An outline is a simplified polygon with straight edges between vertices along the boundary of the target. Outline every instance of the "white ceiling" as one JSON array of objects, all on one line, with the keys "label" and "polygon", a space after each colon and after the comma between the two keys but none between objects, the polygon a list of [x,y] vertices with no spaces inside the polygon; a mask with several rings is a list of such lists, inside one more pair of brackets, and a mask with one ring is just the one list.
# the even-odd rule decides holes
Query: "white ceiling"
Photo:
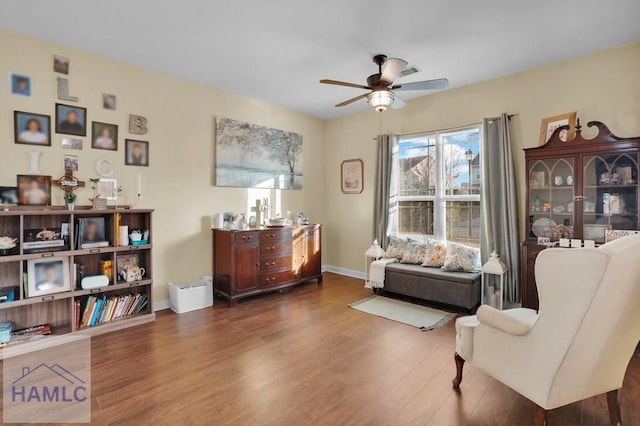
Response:
[{"label": "white ceiling", "polygon": [[[341,108],[334,108],[334,104],[363,93],[358,89],[321,85],[318,80],[326,78],[364,83],[367,76],[377,71],[370,58],[377,53],[402,58],[422,69],[420,73],[404,78],[405,82],[447,77],[452,88],[546,65],[640,40],[640,0],[483,0],[326,0],[322,1],[294,0],[55,0],[0,0],[0,27],[27,34],[84,51],[307,113],[322,118],[329,118],[367,109],[366,100]],[[401,93],[404,100],[429,93],[420,91]]]}]

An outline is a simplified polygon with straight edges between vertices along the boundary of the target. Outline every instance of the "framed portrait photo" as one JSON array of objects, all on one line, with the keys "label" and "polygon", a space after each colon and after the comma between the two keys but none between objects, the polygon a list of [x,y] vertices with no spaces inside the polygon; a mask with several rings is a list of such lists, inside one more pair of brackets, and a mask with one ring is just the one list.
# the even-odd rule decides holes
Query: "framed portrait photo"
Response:
[{"label": "framed portrait photo", "polygon": [[134,140],[130,139],[125,139],[125,165],[142,166],[149,167],[149,142],[147,141]]},{"label": "framed portrait photo", "polygon": [[18,205],[49,205],[51,201],[51,176],[35,175],[17,175]]},{"label": "framed portrait photo", "polygon": [[103,108],[109,110],[116,110],[116,101],[117,99],[115,95],[105,93],[104,95],[103,93]]},{"label": "framed portrait photo", "polygon": [[99,179],[97,184],[98,188],[98,193],[100,198],[104,198],[108,200],[117,200],[117,179]]},{"label": "framed portrait photo", "polygon": [[14,73],[9,73],[9,85],[11,94],[16,95],[30,97],[32,93],[32,81],[31,77],[27,75]]},{"label": "framed portrait photo", "polygon": [[56,133],[82,136],[86,136],[86,129],[87,125],[86,118],[86,108],[62,104],[56,103],[56,125],[55,129]]},{"label": "framed portrait photo", "polygon": [[45,146],[51,146],[51,135],[50,116],[46,115],[32,113],[19,111],[14,111],[14,137],[15,143]]},{"label": "framed portrait photo", "polygon": [[54,72],[55,72],[67,75],[69,74],[69,70],[70,62],[69,58],[61,56],[62,55],[54,55],[53,58],[53,68]]},{"label": "framed portrait photo", "polygon": [[114,124],[105,123],[93,121],[92,124],[92,148],[117,151],[118,145],[118,126]]},{"label": "framed portrait photo", "polygon": [[360,194],[363,190],[363,161],[360,159],[350,159],[342,162],[341,165],[341,189],[344,194]]},{"label": "framed portrait photo", "polygon": [[543,145],[548,142],[554,131],[559,127],[566,125],[570,126],[569,130],[563,130],[560,134],[560,139],[565,142],[572,140],[575,136],[575,131],[577,116],[577,111],[572,111],[572,112],[561,114],[554,116],[545,118],[542,120],[539,138],[539,145]]},{"label": "framed portrait photo", "polygon": [[33,259],[27,261],[27,270],[28,292],[29,297],[41,296],[49,294],[63,292],[71,290],[69,264],[69,260],[66,256],[65,258],[53,258]]},{"label": "framed portrait photo", "polygon": [[18,204],[18,198],[17,187],[0,186],[0,203],[5,204]]}]

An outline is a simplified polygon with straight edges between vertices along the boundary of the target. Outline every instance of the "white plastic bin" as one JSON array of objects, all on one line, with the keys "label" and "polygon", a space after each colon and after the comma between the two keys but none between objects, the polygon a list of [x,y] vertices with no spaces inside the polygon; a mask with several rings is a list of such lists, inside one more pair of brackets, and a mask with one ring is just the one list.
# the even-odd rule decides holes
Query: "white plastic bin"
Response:
[{"label": "white plastic bin", "polygon": [[179,314],[213,306],[213,281],[211,276],[203,276],[201,280],[191,283],[181,285],[177,284],[169,283],[170,309]]}]

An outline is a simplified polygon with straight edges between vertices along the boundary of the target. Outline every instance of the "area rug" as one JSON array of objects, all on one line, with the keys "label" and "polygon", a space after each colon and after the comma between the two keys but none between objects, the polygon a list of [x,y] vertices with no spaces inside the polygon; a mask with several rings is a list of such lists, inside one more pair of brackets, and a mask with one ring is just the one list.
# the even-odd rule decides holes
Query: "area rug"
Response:
[{"label": "area rug", "polygon": [[409,325],[420,329],[423,331],[428,331],[442,326],[456,316],[456,314],[385,297],[374,295],[365,299],[349,304],[348,306],[359,311]]}]

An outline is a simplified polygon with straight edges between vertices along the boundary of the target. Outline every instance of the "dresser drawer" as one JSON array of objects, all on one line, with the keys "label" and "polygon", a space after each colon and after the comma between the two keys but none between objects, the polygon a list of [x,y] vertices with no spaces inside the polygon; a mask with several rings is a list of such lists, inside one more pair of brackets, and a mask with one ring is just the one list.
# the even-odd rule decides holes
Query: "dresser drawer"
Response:
[{"label": "dresser drawer", "polygon": [[292,240],[276,240],[278,241],[261,242],[260,246],[261,256],[281,255],[290,255],[292,252]]},{"label": "dresser drawer", "polygon": [[285,239],[292,239],[292,228],[283,228],[281,229],[268,229],[261,232],[261,242],[268,242]]},{"label": "dresser drawer", "polygon": [[299,278],[300,274],[295,272],[291,270],[282,271],[282,272],[262,274],[261,277],[261,287],[268,287],[275,286],[289,282]]},{"label": "dresser drawer", "polygon": [[255,242],[259,241],[259,232],[237,232],[235,233],[234,234],[234,241],[237,242]]},{"label": "dresser drawer", "polygon": [[260,262],[260,268],[261,272],[265,272],[272,271],[285,268],[291,269],[292,265],[292,260],[293,260],[291,256],[286,256],[282,257],[269,257],[263,258]]}]

